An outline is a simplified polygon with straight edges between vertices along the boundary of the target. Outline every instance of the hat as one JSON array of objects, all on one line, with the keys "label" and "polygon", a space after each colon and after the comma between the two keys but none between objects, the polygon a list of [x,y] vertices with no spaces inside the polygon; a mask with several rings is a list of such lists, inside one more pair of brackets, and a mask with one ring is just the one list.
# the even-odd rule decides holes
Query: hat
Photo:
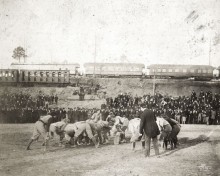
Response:
[{"label": "hat", "polygon": [[146,106],[143,102],[140,106],[142,107],[140,108],[146,108]]}]

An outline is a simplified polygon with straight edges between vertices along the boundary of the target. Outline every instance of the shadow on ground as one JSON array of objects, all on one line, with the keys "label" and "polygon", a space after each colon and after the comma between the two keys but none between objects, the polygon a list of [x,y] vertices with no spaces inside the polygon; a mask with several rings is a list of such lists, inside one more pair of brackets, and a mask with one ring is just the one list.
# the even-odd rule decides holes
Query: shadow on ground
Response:
[{"label": "shadow on ground", "polygon": [[[178,143],[179,143],[176,149],[171,150],[169,149],[162,152],[161,153],[162,156],[167,156],[171,155],[176,152],[180,150],[184,149],[200,144],[204,142],[208,142],[212,143],[213,142],[208,139],[210,138],[205,135],[201,135],[196,138],[194,139],[191,139],[187,137],[180,138],[178,139]],[[218,142],[220,141],[216,141],[214,142]]]}]

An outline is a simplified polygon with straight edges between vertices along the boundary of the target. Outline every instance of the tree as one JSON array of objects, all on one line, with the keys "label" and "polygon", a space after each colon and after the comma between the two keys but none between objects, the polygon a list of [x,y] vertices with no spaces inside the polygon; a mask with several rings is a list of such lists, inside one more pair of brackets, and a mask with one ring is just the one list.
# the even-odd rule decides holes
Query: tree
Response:
[{"label": "tree", "polygon": [[17,60],[19,60],[19,64],[20,62],[20,60],[23,56],[24,59],[24,61],[27,55],[26,56],[25,51],[23,47],[19,46],[18,47],[14,49],[12,57]]}]

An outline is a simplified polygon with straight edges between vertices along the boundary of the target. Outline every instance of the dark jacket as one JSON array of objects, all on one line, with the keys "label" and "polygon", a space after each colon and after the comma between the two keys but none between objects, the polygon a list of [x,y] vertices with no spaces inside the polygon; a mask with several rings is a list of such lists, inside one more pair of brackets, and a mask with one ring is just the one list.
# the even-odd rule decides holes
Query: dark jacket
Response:
[{"label": "dark jacket", "polygon": [[155,120],[153,111],[148,109],[145,109],[141,115],[140,130],[140,132],[142,135],[144,131],[146,135],[151,138],[155,138],[156,136],[160,134],[160,132],[157,124]]}]

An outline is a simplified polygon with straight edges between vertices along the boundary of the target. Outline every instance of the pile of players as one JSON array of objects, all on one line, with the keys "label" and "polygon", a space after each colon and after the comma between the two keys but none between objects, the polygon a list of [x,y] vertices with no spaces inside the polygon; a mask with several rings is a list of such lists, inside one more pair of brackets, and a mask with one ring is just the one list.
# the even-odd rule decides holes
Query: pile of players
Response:
[{"label": "pile of players", "polygon": [[[35,124],[33,135],[27,147],[28,151],[32,142],[38,139],[41,134],[44,138],[45,151],[48,145],[48,141],[56,136],[59,136],[60,145],[70,146],[74,147],[84,144],[89,145],[91,141],[96,146],[94,147],[98,148],[100,144],[105,144],[109,143],[110,138],[113,137],[114,139],[114,144],[118,144],[126,142],[125,135],[127,130],[127,132],[131,133],[131,142],[133,142],[133,147],[135,148],[134,144],[139,138],[141,135],[143,141],[146,140],[142,137],[146,134],[140,131],[140,118],[136,118],[129,121],[125,116],[116,116],[111,112],[108,116],[106,120],[102,120],[101,111],[97,110],[96,112],[90,115],[86,121],[81,121],[73,123],[70,123],[70,120],[68,118],[64,118],[57,122],[53,123],[53,117],[49,114],[41,117]],[[180,129],[178,122],[170,118],[164,113],[157,116],[159,117],[154,116],[155,125],[157,123],[158,128],[161,134],[159,139],[164,141],[165,143],[169,141],[173,142],[175,149],[177,142],[177,134],[179,133]],[[143,107],[142,109],[141,119],[144,113]]]}]

